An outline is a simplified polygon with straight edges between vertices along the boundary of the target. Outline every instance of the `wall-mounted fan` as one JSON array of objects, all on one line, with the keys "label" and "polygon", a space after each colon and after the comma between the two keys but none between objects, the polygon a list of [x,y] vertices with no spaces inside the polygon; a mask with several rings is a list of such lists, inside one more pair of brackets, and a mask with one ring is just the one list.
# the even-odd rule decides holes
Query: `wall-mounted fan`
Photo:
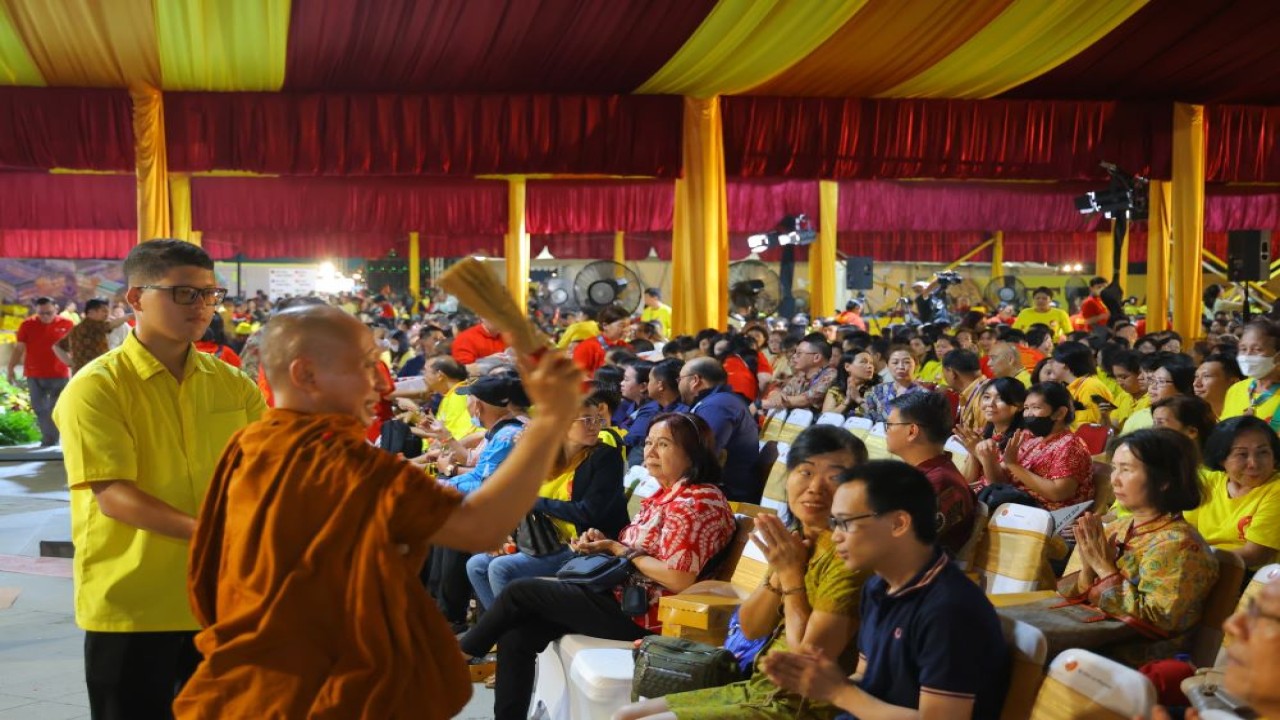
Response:
[{"label": "wall-mounted fan", "polygon": [[643,289],[639,276],[627,266],[610,261],[596,261],[587,265],[575,276],[573,284],[574,297],[579,307],[594,315],[602,309],[615,304],[630,313],[634,313],[640,305]]},{"label": "wall-mounted fan", "polygon": [[971,309],[984,304],[985,300],[981,287],[971,279],[965,279],[960,283],[951,285],[945,290],[948,297],[948,303],[952,309],[955,317],[960,318]]},{"label": "wall-mounted fan", "polygon": [[779,276],[764,263],[757,260],[749,259],[730,264],[728,284],[730,312],[746,317],[765,316],[771,315],[777,311],[781,298],[781,289]]},{"label": "wall-mounted fan", "polygon": [[553,314],[557,311],[564,312],[574,306],[573,285],[571,281],[564,277],[559,272],[541,281],[538,286],[537,301],[539,309],[548,316]]},{"label": "wall-mounted fan", "polygon": [[1028,291],[1024,283],[1015,276],[1005,275],[992,278],[983,289],[983,297],[993,311],[1003,304],[1011,304],[1017,312],[1028,305]]}]

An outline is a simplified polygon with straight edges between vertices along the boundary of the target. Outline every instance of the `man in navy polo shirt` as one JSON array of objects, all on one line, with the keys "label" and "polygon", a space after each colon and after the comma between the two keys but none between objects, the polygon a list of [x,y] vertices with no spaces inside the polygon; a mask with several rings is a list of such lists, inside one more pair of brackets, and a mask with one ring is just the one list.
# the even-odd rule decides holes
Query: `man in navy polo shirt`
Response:
[{"label": "man in navy polo shirt", "polygon": [[727,375],[720,363],[713,358],[705,357],[692,360],[683,365],[677,379],[679,392],[685,404],[691,406],[691,412],[705,420],[714,434],[718,451],[724,453],[723,470],[723,491],[728,500],[759,504],[764,490],[755,468],[759,455],[759,427],[746,401],[727,384]]},{"label": "man in navy polo shirt", "polygon": [[763,667],[774,683],[812,699],[833,704],[859,720],[902,716],[903,711],[917,711],[920,718],[998,718],[1006,691],[1010,665],[1007,648],[995,610],[979,588],[936,547],[937,504],[931,483],[919,470],[899,461],[871,461],[846,472],[833,498],[832,515],[836,552],[850,569],[870,569],[876,574],[863,587],[857,644],[860,656],[856,675],[847,679],[836,664],[808,647],[797,653],[774,652],[765,657]]}]

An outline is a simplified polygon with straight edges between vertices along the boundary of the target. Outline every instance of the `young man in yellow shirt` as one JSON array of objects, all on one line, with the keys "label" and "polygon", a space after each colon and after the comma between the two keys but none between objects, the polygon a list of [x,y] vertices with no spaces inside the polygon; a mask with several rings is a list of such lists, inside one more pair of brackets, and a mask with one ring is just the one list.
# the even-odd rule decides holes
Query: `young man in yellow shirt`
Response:
[{"label": "young man in yellow shirt", "polygon": [[669,306],[661,302],[661,297],[659,288],[650,287],[645,290],[643,300],[645,307],[641,314],[641,321],[646,322],[656,321],[660,324],[663,337],[671,337],[671,318],[672,310]]},{"label": "young man in yellow shirt", "polygon": [[123,345],[89,363],[73,378],[54,409],[54,419],[61,431],[71,501],[76,621],[86,631],[85,663],[90,709],[94,718],[167,718],[176,693],[200,660],[192,641],[198,627],[187,594],[188,545],[195,527],[195,517],[228,438],[266,411],[265,401],[254,382],[233,367],[194,348],[227,292],[217,285],[211,258],[197,246],[177,240],[153,240],[136,246],[124,262],[128,300],[138,323]]},{"label": "young man in yellow shirt", "polygon": [[1044,324],[1050,328],[1056,341],[1060,339],[1073,330],[1070,317],[1066,311],[1052,306],[1053,291],[1046,287],[1038,287],[1033,292],[1032,307],[1026,308],[1020,311],[1013,325],[1014,329],[1026,331],[1034,324]]}]

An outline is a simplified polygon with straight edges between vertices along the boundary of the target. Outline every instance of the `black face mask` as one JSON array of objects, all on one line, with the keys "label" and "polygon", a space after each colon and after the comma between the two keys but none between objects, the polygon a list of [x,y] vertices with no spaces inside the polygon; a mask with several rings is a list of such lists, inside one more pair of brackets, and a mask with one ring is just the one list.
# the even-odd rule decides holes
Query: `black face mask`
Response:
[{"label": "black face mask", "polygon": [[1023,418],[1023,427],[1037,437],[1046,437],[1052,433],[1055,424],[1052,417],[1033,417],[1027,416]]}]

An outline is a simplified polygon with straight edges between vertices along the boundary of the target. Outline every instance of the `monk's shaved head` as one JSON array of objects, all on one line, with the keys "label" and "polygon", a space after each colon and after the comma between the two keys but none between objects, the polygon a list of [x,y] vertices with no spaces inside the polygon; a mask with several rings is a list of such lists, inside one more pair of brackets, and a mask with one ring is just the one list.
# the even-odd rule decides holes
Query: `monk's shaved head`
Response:
[{"label": "monk's shaved head", "polygon": [[325,305],[312,305],[290,308],[273,316],[264,328],[261,353],[263,368],[271,388],[282,388],[288,385],[290,368],[294,360],[305,357],[321,365],[335,360],[363,356],[362,336],[369,331],[358,319],[338,308]]}]

